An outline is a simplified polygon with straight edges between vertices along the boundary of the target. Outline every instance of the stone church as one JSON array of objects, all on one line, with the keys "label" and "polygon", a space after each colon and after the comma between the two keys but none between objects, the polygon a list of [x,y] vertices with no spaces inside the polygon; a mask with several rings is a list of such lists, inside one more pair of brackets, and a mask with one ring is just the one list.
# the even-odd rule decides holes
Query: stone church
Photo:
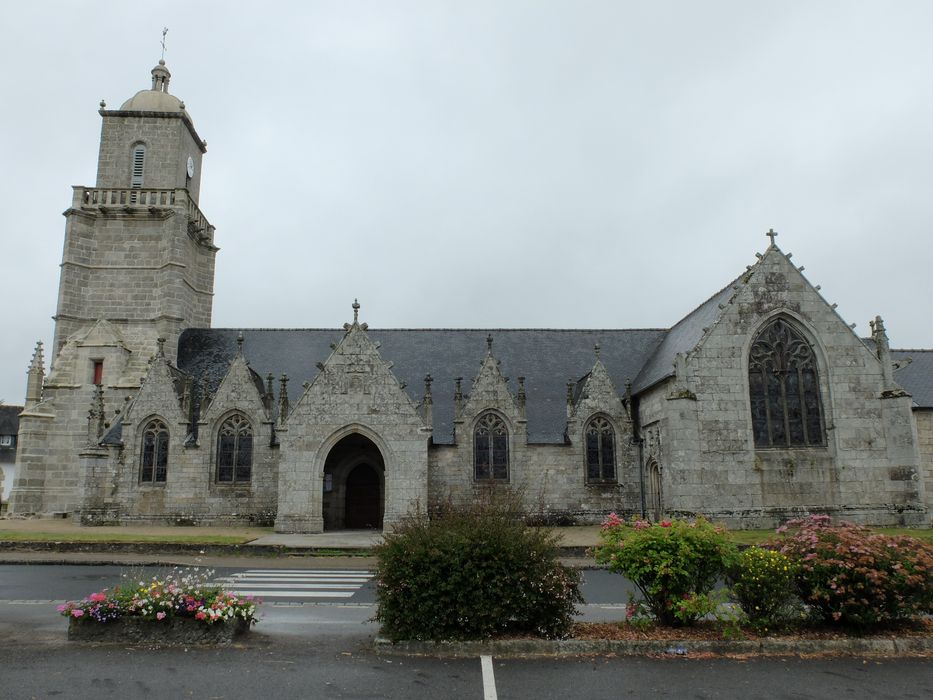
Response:
[{"label": "stone church", "polygon": [[272,524],[281,533],[386,527],[413,511],[512,492],[539,523],[594,523],[610,512],[658,517],[701,513],[735,527],[766,527],[802,513],[829,513],[868,523],[929,526],[933,492],[933,350],[892,350],[880,316],[869,339],[859,338],[774,241],[756,261],[669,329],[369,329],[355,301],[342,329],[211,329],[216,231],[200,209],[199,186],[205,146],[184,103],[169,92],[170,72],[160,60],[150,85],[113,110],[101,103],[102,126],[96,185],[74,187],[66,222],[53,346],[47,374],[41,342],[29,367],[10,514],[75,517],[83,523]]}]

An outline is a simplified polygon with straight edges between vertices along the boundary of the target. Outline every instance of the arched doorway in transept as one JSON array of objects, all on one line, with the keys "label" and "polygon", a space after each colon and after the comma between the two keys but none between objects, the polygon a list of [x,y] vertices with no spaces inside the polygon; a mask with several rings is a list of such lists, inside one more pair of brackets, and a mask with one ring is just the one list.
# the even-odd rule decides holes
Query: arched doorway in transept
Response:
[{"label": "arched doorway in transept", "polygon": [[328,454],[324,465],[323,506],[324,530],[363,529],[382,529],[385,498],[384,460],[377,446],[369,438],[357,433],[351,433],[339,441]]}]

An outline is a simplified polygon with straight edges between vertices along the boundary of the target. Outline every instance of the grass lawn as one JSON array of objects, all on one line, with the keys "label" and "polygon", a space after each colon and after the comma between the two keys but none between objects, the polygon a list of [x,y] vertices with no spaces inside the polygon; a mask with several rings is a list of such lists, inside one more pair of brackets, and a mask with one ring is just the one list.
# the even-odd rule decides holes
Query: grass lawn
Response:
[{"label": "grass lawn", "polygon": [[113,543],[147,543],[217,545],[231,545],[245,543],[257,538],[251,535],[186,534],[170,535],[161,534],[151,535],[136,533],[88,532],[84,531],[76,532],[15,531],[0,531],[0,542],[23,542],[27,541],[40,542]]}]

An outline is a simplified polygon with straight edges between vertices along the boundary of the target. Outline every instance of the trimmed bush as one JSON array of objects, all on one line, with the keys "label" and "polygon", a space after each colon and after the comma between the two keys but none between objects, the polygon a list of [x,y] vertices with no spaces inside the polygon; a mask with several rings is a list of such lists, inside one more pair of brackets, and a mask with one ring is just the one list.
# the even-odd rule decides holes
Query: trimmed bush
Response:
[{"label": "trimmed bush", "polygon": [[787,555],[773,549],[751,546],[740,552],[728,572],[727,580],[730,585],[732,598],[739,606],[751,623],[757,627],[763,628],[777,624],[784,620],[796,599],[796,565]]},{"label": "trimmed bush", "polygon": [[446,508],[431,519],[423,516],[412,517],[394,530],[375,550],[378,560],[375,576],[378,608],[375,619],[382,624],[382,633],[394,641],[407,640],[481,639],[504,633],[529,633],[553,639],[568,634],[577,603],[583,603],[579,590],[579,572],[559,564],[556,537],[546,531],[524,527],[518,512],[509,506],[474,506],[463,508]]},{"label": "trimmed bush", "polygon": [[861,628],[902,620],[929,613],[933,610],[933,546],[913,538],[902,536],[891,537],[873,533],[864,527],[845,522],[834,524],[828,516],[813,516],[791,521],[777,531],[783,536],[777,541],[781,551],[798,563],[796,582],[800,596],[824,621]]},{"label": "trimmed bush", "polygon": [[630,579],[640,591],[648,608],[660,624],[671,626],[687,625],[716,610],[717,604],[711,594],[716,583],[724,575],[736,556],[736,550],[721,527],[715,527],[701,517],[694,521],[666,520],[653,524],[642,520],[622,521],[614,513],[603,524],[600,535],[601,543],[594,551],[597,562],[607,565],[609,569]]}]

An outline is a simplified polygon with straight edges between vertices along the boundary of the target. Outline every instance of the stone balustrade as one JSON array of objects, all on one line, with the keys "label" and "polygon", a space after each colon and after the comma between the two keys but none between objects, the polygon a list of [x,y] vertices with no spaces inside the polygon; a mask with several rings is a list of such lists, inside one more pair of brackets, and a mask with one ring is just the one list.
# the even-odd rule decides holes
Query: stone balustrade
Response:
[{"label": "stone balustrade", "polygon": [[131,208],[135,207],[156,208],[186,206],[190,230],[204,240],[212,238],[213,228],[185,188],[169,189],[137,188],[96,188],[75,186],[73,207],[78,208]]}]

